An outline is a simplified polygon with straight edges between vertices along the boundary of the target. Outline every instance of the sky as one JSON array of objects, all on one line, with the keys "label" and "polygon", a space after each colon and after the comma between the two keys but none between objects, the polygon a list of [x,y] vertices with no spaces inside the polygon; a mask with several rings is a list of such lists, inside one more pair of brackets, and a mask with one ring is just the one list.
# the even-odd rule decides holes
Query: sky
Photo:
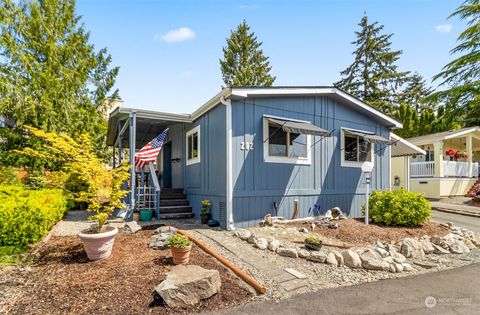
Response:
[{"label": "sky", "polygon": [[77,0],[77,13],[82,16],[82,22],[91,33],[90,39],[97,49],[107,47],[112,56],[114,65],[121,66],[116,85],[125,107],[129,107],[177,113],[191,113],[220,91],[222,82],[219,60],[231,30],[245,19],[262,43],[263,52],[270,58],[272,74],[276,76],[275,85],[331,85],[340,79],[339,72],[352,63],[354,31],[359,30],[357,26],[365,11],[371,21],[377,21],[385,26],[384,33],[393,33],[391,49],[404,51],[398,63],[400,71],[417,71],[431,82],[431,78],[451,59],[449,52],[456,44],[456,38],[465,27],[465,23],[449,16],[463,1],[453,0],[336,0],[306,1],[204,0]]}]

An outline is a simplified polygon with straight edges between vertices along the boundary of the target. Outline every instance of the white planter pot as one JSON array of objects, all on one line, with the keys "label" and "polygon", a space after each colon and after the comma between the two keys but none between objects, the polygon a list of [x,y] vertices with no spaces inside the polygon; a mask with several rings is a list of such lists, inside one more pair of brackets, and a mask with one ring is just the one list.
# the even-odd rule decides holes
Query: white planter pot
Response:
[{"label": "white planter pot", "polygon": [[86,233],[87,229],[78,234],[79,237],[82,242],[87,255],[90,260],[99,260],[107,258],[111,255],[112,250],[115,237],[118,232],[118,229],[113,227],[107,227],[108,231],[100,233]]}]

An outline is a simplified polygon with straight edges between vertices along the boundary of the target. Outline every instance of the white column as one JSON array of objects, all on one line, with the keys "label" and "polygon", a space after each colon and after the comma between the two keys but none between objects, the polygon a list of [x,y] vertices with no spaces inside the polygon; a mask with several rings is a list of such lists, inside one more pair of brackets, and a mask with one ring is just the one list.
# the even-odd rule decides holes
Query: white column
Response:
[{"label": "white column", "polygon": [[408,191],[410,191],[410,168],[411,156],[406,156],[408,157],[404,157],[405,161],[405,175],[404,173],[405,189]]},{"label": "white column", "polygon": [[468,173],[467,177],[472,177],[473,175],[473,171],[472,152],[473,154],[472,147],[472,135],[467,135],[466,140],[466,151],[467,155],[468,169],[467,168]]},{"label": "white column", "polygon": [[435,171],[434,173],[435,177],[443,177],[444,175],[443,162],[443,143],[442,141],[438,141],[433,144],[434,149],[434,153]]}]

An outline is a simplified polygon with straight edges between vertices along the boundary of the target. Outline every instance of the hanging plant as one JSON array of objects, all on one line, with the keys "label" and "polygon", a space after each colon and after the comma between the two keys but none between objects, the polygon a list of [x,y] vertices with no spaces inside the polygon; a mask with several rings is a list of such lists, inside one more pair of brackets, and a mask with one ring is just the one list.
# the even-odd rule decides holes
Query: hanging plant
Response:
[{"label": "hanging plant", "polygon": [[456,150],[450,149],[446,151],[445,154],[447,156],[456,156],[454,155],[458,152]]},{"label": "hanging plant", "polygon": [[455,153],[454,158],[457,160],[467,159],[468,155],[465,153],[467,152],[463,152],[459,151]]}]

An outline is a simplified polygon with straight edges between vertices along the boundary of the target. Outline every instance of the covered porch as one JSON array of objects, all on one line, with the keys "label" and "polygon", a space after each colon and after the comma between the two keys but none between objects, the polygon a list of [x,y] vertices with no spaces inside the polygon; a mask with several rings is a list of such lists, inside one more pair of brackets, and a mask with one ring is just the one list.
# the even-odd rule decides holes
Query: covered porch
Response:
[{"label": "covered porch", "polygon": [[127,208],[122,215],[128,217],[134,211],[149,209],[155,210],[156,218],[160,219],[161,201],[161,193],[171,193],[172,191],[181,196],[183,184],[183,151],[184,125],[191,122],[189,115],[175,114],[121,107],[117,107],[109,116],[107,137],[106,141],[107,145],[112,147],[112,167],[116,167],[125,161],[131,165],[135,165],[135,153],[167,128],[169,131],[155,163],[151,163],[141,169],[135,166],[130,169],[130,179],[125,184],[125,189],[130,191],[125,201]]}]

